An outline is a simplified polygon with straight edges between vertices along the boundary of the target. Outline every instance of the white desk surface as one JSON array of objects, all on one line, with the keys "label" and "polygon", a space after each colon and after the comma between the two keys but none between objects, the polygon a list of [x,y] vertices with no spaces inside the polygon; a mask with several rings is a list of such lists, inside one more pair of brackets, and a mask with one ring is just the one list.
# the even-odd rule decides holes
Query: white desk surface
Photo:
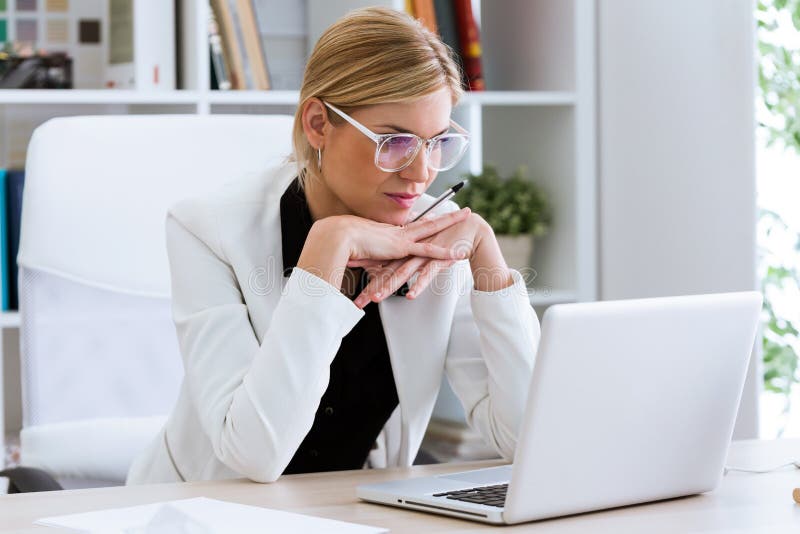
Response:
[{"label": "white desk surface", "polygon": [[[700,495],[508,527],[496,527],[468,521],[361,502],[355,496],[355,486],[361,483],[450,472],[499,464],[491,461],[414,467],[405,469],[368,470],[287,476],[272,484],[258,484],[243,480],[139,486],[0,496],[0,532],[56,532],[56,529],[32,525],[36,519],[49,516],[202,496],[389,528],[393,532],[433,533],[444,532],[470,532],[503,528],[502,532],[596,533],[713,533],[718,534],[783,533],[790,524],[800,533],[800,507],[792,499],[792,489],[800,486],[800,469],[787,468],[768,474],[729,473],[715,491]],[[800,440],[753,441],[735,442],[730,449],[729,464],[744,467],[770,467],[800,457]]]}]

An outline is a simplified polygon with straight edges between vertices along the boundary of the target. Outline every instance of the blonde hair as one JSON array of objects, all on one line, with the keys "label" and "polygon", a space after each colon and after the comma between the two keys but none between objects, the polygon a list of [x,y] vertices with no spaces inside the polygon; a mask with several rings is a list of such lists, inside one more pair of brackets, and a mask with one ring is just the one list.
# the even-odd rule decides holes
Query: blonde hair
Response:
[{"label": "blonde hair", "polygon": [[[305,185],[308,176],[318,177],[316,150],[309,143],[303,130],[302,119],[303,109],[309,98],[316,97],[335,105],[347,113],[360,106],[411,101],[445,87],[450,89],[454,106],[462,96],[461,75],[451,49],[413,17],[393,9],[378,7],[368,7],[352,11],[330,26],[319,38],[305,68],[293,129],[293,154],[289,159],[296,162],[301,185]],[[328,113],[328,119],[335,125],[343,124],[343,119],[334,113]]]}]

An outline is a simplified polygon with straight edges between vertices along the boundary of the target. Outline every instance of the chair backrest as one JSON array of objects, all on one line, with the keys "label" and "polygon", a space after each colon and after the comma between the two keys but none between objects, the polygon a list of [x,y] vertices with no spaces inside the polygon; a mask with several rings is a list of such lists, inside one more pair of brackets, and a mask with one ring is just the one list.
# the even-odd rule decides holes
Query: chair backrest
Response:
[{"label": "chair backrest", "polygon": [[183,371],[171,317],[169,271],[165,245],[164,222],[167,209],[182,198],[214,190],[226,183],[260,171],[290,155],[292,116],[250,116],[142,115],[138,116],[90,116],[53,119],[38,127],[32,137],[28,152],[23,200],[20,246],[18,255],[24,436],[29,427],[56,425],[93,419],[113,421],[107,432],[119,433],[119,419],[167,414],[176,398]]}]

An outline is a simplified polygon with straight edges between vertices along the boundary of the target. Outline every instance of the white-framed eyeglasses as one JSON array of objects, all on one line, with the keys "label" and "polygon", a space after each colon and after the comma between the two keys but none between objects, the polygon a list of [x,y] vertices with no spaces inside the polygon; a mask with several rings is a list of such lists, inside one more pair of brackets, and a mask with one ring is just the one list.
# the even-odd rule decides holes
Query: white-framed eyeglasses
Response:
[{"label": "white-framed eyeglasses", "polygon": [[467,131],[451,119],[450,123],[459,133],[446,132],[429,139],[424,139],[412,133],[402,133],[380,134],[374,132],[331,104],[323,101],[325,105],[376,143],[374,162],[377,167],[386,172],[398,172],[411,164],[419,153],[422,145],[426,144],[427,167],[435,171],[445,171],[454,167],[463,156],[469,142],[469,135]]}]

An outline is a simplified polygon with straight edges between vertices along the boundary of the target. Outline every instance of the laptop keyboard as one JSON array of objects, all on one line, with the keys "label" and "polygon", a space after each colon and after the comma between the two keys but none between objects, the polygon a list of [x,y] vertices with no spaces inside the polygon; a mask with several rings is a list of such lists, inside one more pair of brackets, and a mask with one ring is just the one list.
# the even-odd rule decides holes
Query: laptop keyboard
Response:
[{"label": "laptop keyboard", "polygon": [[507,493],[508,483],[496,485],[472,488],[433,494],[434,497],[444,497],[455,500],[498,507],[503,507]]}]

